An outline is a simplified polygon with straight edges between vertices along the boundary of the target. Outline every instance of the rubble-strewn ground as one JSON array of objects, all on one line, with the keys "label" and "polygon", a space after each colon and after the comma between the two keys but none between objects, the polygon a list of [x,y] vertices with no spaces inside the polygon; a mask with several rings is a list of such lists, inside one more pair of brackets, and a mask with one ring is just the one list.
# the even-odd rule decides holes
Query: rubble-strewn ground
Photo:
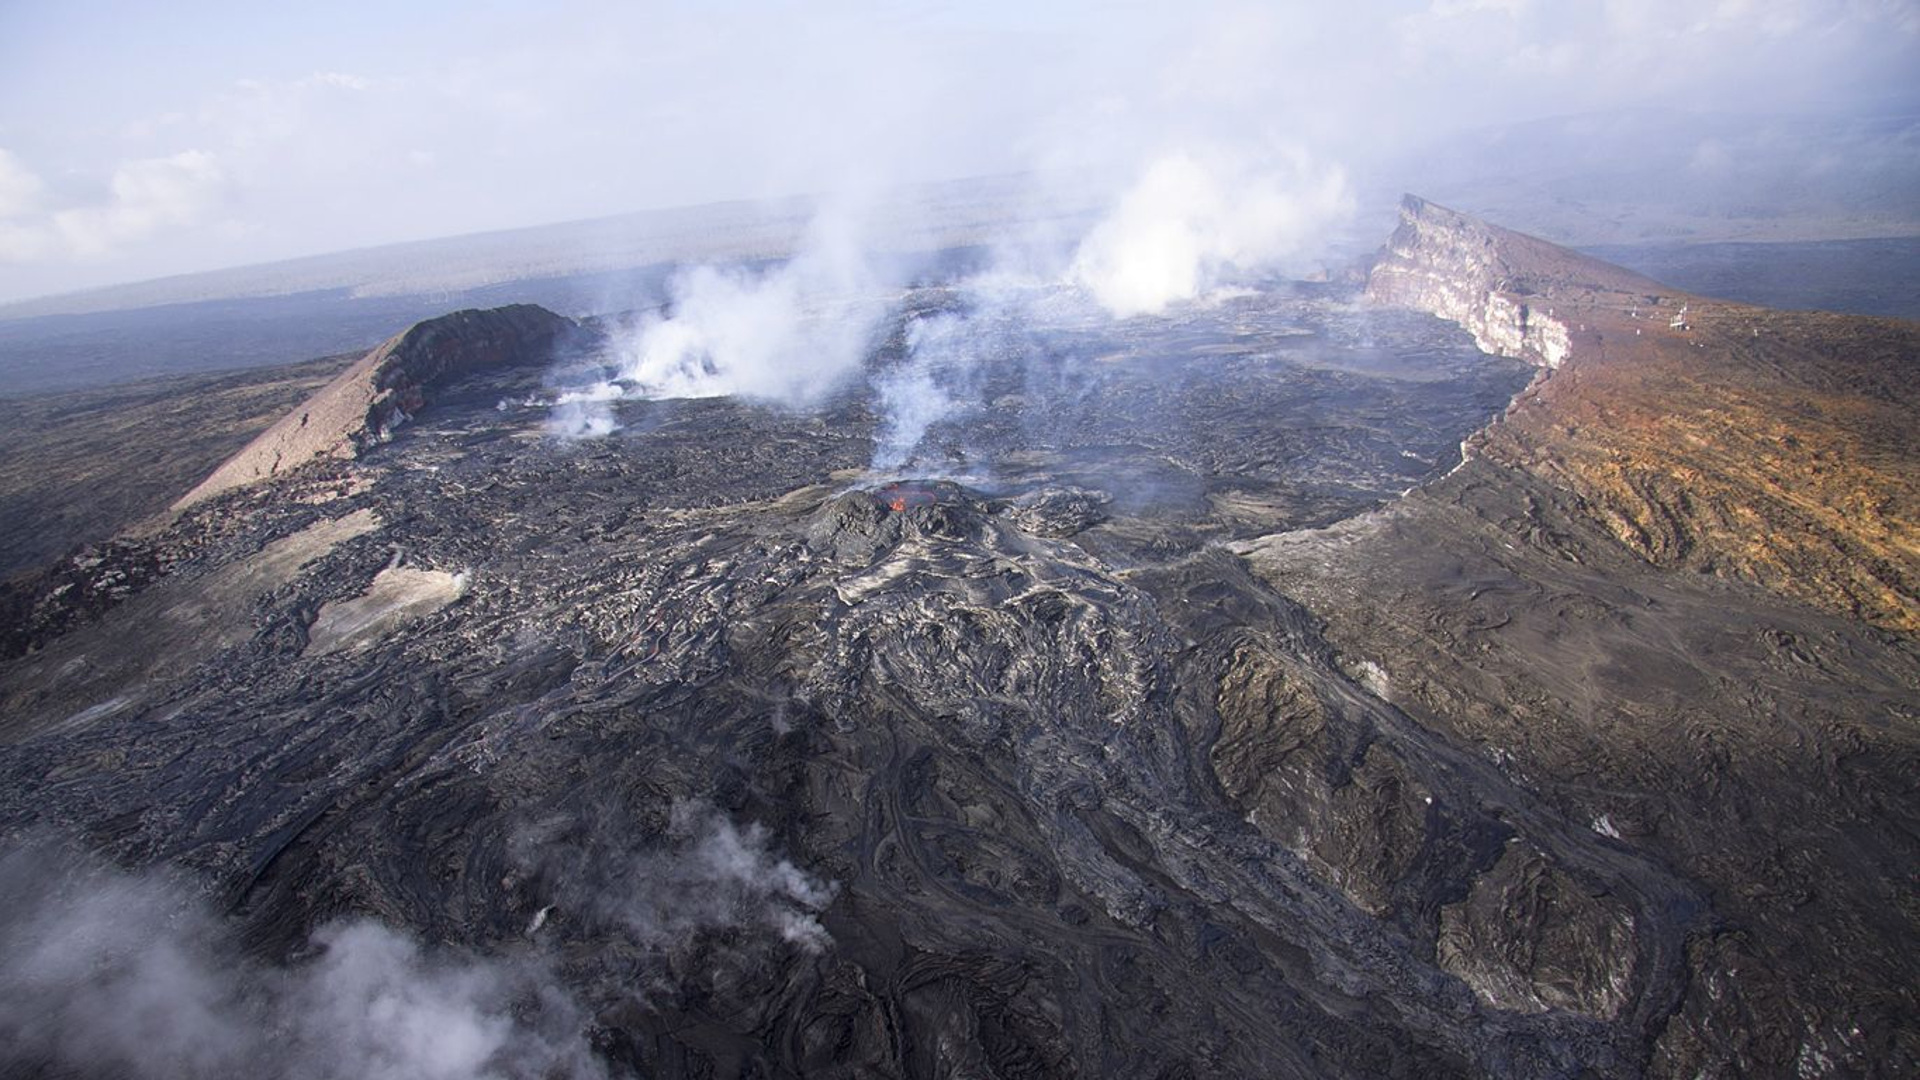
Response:
[{"label": "rubble-strewn ground", "polygon": [[[874,402],[858,388],[804,414],[724,399],[623,403],[615,436],[564,444],[544,434],[537,369],[469,375],[368,455],[196,505],[169,528],[14,586],[32,613],[0,675],[0,823],[65,832],[131,866],[170,860],[197,873],[257,956],[301,963],[313,929],[340,915],[371,915],[434,942],[540,956],[589,1017],[588,1036],[614,1069],[659,1076],[1378,1076],[1897,1075],[1914,1064],[1916,652],[1911,637],[1798,605],[1749,581],[1651,564],[1546,475],[1457,452],[1533,375],[1426,316],[1364,310],[1327,288],[1240,298],[1172,320],[1053,328],[973,372],[969,395],[901,471],[873,474]],[[95,589],[125,563],[135,586]],[[411,581],[430,602],[387,604]],[[936,289],[907,308],[945,309]]]}]

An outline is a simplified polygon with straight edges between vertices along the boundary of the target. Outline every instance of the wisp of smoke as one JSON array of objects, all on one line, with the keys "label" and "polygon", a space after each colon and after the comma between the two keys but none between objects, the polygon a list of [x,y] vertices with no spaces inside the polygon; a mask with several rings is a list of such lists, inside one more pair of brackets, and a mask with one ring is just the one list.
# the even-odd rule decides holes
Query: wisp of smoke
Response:
[{"label": "wisp of smoke", "polygon": [[1311,253],[1353,208],[1353,198],[1342,169],[1320,165],[1301,152],[1280,153],[1259,164],[1220,150],[1203,153],[1174,153],[1155,159],[1078,246],[1069,275],[1111,313],[1120,317],[1156,313],[1230,281],[1285,269],[1289,261]]},{"label": "wisp of smoke", "polygon": [[874,471],[893,471],[909,463],[932,426],[949,415],[962,403],[941,385],[942,365],[949,372],[971,360],[964,352],[972,340],[973,325],[964,315],[945,313],[918,320],[909,328],[907,358],[896,367],[873,376],[874,406],[880,417],[871,467]]},{"label": "wisp of smoke", "polygon": [[[568,843],[553,835],[554,822],[524,830],[513,842],[519,863],[549,880],[552,900],[563,914],[621,930],[637,944],[671,954],[696,948],[700,936],[718,931],[755,930],[814,953],[831,943],[817,916],[833,899],[836,889],[769,851],[769,832],[758,824],[739,827],[710,804],[685,799],[673,802],[662,843],[631,851],[623,840],[624,824],[613,820],[588,822],[586,843]],[[760,947],[748,936],[735,947]]]},{"label": "wisp of smoke", "polygon": [[178,885],[153,874],[130,875],[51,848],[31,847],[0,854],[0,1070],[44,1066],[157,1080],[212,1076],[266,1076],[314,1080],[551,1076],[580,1078],[605,1076],[583,1037],[583,1013],[533,960],[430,953],[409,937],[366,919],[332,924],[316,932],[317,958],[290,968],[273,968],[243,958],[226,926]]},{"label": "wisp of smoke", "polygon": [[[953,424],[988,407],[989,369],[1023,368],[1033,360],[1035,340],[1059,314],[1051,303],[1063,294],[1057,282],[1035,276],[1029,269],[1007,270],[995,266],[953,284],[961,308],[918,317],[907,326],[905,356],[898,364],[872,375],[873,407],[878,417],[871,471],[890,474],[909,468],[919,477],[946,477],[980,482],[979,461],[962,462],[949,455],[930,454],[925,443],[938,426]],[[952,449],[964,455],[968,448],[964,442]],[[956,433],[949,427],[943,437]]]},{"label": "wisp of smoke", "polygon": [[626,926],[639,938],[656,941],[681,941],[702,930],[756,924],[812,953],[822,950],[831,940],[815,916],[833,899],[835,889],[768,851],[768,831],[757,823],[742,829],[707,803],[678,800],[672,807],[668,835],[674,846],[635,857],[630,873],[638,889],[624,897],[611,898]]},{"label": "wisp of smoke", "polygon": [[565,439],[597,438],[610,434],[619,427],[611,405],[624,395],[620,386],[604,379],[582,387],[562,391],[555,399],[546,426],[547,432]]}]

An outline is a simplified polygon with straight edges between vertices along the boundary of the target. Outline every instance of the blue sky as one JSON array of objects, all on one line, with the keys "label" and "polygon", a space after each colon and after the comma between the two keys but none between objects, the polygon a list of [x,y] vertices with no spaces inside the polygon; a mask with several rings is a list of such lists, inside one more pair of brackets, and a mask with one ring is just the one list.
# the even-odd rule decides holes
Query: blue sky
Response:
[{"label": "blue sky", "polygon": [[588,4],[584,3],[102,3],[11,0],[0,5],[0,299],[351,247],[707,201],[1033,168],[1126,171],[1134,161],[1193,141],[1283,143],[1356,166],[1450,129],[1559,113],[1642,105],[1797,111],[1913,108],[1920,60],[1920,6],[1905,0],[1593,0],[1362,0],[1344,4],[975,3],[869,6],[823,3]]}]

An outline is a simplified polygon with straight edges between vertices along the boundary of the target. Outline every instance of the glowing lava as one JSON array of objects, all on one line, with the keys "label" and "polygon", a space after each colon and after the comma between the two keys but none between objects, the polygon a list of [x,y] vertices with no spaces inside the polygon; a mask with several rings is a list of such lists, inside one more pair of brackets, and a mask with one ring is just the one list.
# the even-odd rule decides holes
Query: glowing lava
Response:
[{"label": "glowing lava", "polygon": [[894,512],[904,512],[912,508],[934,505],[942,500],[939,492],[928,486],[909,482],[895,482],[875,490],[874,497]]}]

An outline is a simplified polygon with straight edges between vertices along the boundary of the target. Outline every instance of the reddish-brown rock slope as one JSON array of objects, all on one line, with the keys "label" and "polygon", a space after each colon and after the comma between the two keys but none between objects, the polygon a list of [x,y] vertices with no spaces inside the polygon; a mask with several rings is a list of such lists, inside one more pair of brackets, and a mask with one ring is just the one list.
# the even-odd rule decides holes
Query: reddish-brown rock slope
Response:
[{"label": "reddish-brown rock slope", "polygon": [[1575,495],[1588,513],[1648,562],[1748,580],[1802,601],[1906,632],[1920,631],[1920,324],[1901,320],[1767,309],[1682,294],[1627,271],[1409,196],[1399,229],[1370,275],[1369,294],[1375,301],[1423,310],[1462,323],[1488,350],[1532,360],[1547,369],[1503,419],[1469,442],[1468,454],[1532,472]]}]

